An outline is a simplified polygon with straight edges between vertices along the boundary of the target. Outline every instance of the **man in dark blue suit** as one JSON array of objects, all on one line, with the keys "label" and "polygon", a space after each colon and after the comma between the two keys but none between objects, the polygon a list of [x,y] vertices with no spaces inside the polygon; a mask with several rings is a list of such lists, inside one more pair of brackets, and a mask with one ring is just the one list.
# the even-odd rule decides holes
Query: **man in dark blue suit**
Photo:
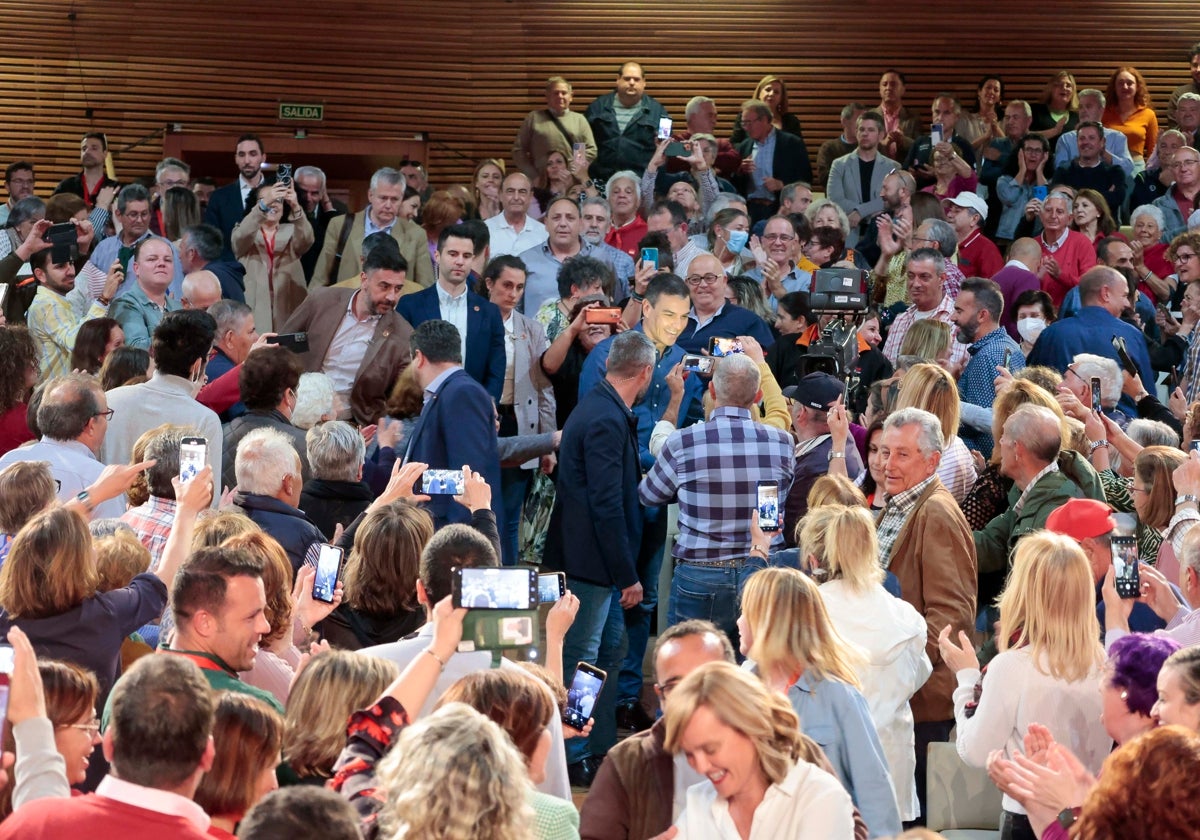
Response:
[{"label": "man in dark blue suit", "polygon": [[[424,407],[410,438],[404,461],[426,463],[429,469],[458,470],[465,465],[484,478],[493,491],[492,506],[498,521],[503,521],[500,466],[497,438],[498,431],[494,403],[489,394],[463,370],[460,337],[454,326],[442,319],[425,320],[415,329],[411,338],[412,366],[425,395]],[[470,522],[470,514],[467,508],[454,502],[449,495],[434,495],[426,505],[438,528],[452,522]]]},{"label": "man in dark blue suit", "polygon": [[203,223],[212,225],[221,231],[224,242],[224,249],[221,256],[221,260],[235,260],[231,245],[231,231],[245,215],[249,194],[264,182],[265,178],[261,165],[265,158],[265,151],[258,136],[250,133],[239,136],[236,146],[235,161],[240,174],[237,180],[215,190],[210,197],[203,218]]},{"label": "man in dark blue suit", "polygon": [[616,669],[620,668],[625,624],[621,620],[609,621],[610,610],[635,608],[642,600],[643,588],[638,576],[637,557],[641,539],[642,513],[636,489],[642,473],[638,448],[638,422],[630,407],[646,393],[654,376],[657,356],[654,344],[643,332],[631,330],[614,337],[609,345],[605,377],[581,398],[565,424],[560,449],[556,500],[551,516],[543,560],[545,567],[566,572],[568,588],[579,598],[579,611],[563,642],[564,674],[580,660],[594,664],[611,674],[592,714],[596,722],[586,745],[579,739],[567,742],[568,762],[576,778],[585,781],[592,775],[597,758],[616,743],[615,701],[617,690]]},{"label": "man in dark blue suit", "polygon": [[501,396],[506,368],[505,333],[501,312],[497,306],[468,288],[467,281],[475,253],[474,236],[466,225],[453,225],[444,229],[439,237],[437,256],[437,282],[430,288],[400,297],[396,309],[414,328],[429,320],[444,320],[454,325],[460,337],[460,362],[471,377],[485,388],[497,403]]}]

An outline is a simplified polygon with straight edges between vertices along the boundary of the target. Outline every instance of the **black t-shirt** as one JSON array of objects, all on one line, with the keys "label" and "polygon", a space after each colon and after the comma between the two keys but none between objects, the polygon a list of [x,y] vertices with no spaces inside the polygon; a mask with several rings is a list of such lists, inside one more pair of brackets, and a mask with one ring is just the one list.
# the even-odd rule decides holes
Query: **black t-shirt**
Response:
[{"label": "black t-shirt", "polygon": [[874,167],[877,159],[873,159],[869,161],[863,161],[860,156],[858,159],[861,195],[864,202],[869,201],[873,198],[871,186]]}]

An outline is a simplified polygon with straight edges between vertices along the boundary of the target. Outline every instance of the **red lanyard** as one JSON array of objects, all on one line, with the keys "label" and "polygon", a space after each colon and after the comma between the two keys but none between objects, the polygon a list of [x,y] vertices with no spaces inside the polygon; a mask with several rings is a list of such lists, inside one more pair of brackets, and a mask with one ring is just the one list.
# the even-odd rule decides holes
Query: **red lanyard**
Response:
[{"label": "red lanyard", "polygon": [[95,206],[97,196],[104,186],[106,178],[102,176],[98,181],[94,189],[89,192],[86,180],[86,174],[81,172],[80,178],[85,204],[90,208]]}]

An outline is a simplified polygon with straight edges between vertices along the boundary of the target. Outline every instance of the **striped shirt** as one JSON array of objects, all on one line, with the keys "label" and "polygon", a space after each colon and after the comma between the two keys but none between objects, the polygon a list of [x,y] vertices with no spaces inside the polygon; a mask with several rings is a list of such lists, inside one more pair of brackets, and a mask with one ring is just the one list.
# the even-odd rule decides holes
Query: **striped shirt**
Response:
[{"label": "striped shirt", "polygon": [[890,555],[898,536],[909,516],[913,512],[920,497],[937,478],[936,473],[916,485],[894,496],[888,497],[884,507],[884,511],[878,523],[878,537],[881,565],[886,569],[890,564]]},{"label": "striped shirt", "polygon": [[708,420],[674,432],[668,437],[659,456],[639,486],[639,497],[646,506],[664,506],[678,500],[680,532],[672,555],[684,562],[717,563],[746,558],[750,550],[750,519],[757,507],[757,486],[763,483],[775,483],[779,488],[778,510],[782,510],[793,477],[794,461],[791,436],[784,431],[755,422],[746,408],[724,406],[716,408]]}]

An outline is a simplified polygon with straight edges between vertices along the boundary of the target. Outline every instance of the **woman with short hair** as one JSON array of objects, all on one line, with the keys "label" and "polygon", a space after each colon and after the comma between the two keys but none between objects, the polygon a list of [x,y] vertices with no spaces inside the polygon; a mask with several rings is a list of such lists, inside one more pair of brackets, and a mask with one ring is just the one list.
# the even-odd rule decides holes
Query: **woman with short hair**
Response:
[{"label": "woman with short hair", "polygon": [[248,695],[231,692],[222,692],[216,704],[211,738],[215,751],[211,766],[203,775],[192,799],[211,817],[209,835],[224,840],[237,840],[234,831],[244,815],[260,800],[278,787],[275,770],[280,761],[283,721],[279,714],[264,702]]}]

